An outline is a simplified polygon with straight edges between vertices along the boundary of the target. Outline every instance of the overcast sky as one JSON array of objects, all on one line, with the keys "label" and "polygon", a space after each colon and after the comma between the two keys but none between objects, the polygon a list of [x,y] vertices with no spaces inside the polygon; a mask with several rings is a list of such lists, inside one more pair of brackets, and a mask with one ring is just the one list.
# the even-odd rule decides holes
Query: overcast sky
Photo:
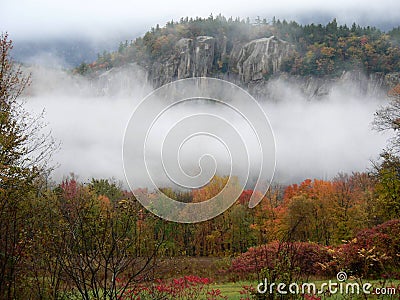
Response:
[{"label": "overcast sky", "polygon": [[394,25],[399,25],[400,15],[400,0],[385,0],[369,2],[362,0],[351,1],[347,0],[324,1],[318,0],[309,0],[305,1],[291,0],[268,1],[264,0],[230,1],[217,1],[213,0],[191,1],[176,0],[168,1],[86,0],[70,0],[66,1],[48,0],[0,0],[0,31],[8,31],[14,39],[29,39],[41,37],[57,37],[74,36],[81,34],[98,39],[105,38],[111,35],[124,35],[131,31],[133,37],[143,33],[156,24],[162,24],[171,19],[178,20],[183,16],[201,16],[205,17],[212,13],[216,15],[220,13],[226,16],[253,17],[259,16],[271,19],[273,15],[282,18],[292,19],[302,22],[324,22],[335,16],[340,23],[346,23],[350,24],[355,21],[365,25],[373,25],[386,29]]}]

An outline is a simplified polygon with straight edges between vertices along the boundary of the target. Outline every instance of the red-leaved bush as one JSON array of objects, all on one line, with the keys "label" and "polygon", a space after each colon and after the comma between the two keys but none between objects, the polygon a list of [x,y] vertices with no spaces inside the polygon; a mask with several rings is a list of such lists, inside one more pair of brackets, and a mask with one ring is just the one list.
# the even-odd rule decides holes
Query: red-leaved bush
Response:
[{"label": "red-leaved bush", "polygon": [[372,228],[362,230],[356,235],[354,239],[345,244],[339,246],[334,249],[334,253],[335,261],[330,264],[332,265],[336,264],[336,269],[347,270],[351,275],[360,276],[377,277],[388,276],[394,278],[398,277],[400,266],[400,220],[391,220],[382,224]]},{"label": "red-leaved bush", "polygon": [[192,299],[198,299],[200,298],[213,300],[216,299],[226,299],[221,293],[220,290],[208,289],[208,287],[212,281],[210,278],[204,278],[191,275],[173,279],[168,281],[158,280],[154,284],[144,283],[138,284],[129,289],[120,292],[118,299],[123,300],[157,299],[183,299],[187,300]]},{"label": "red-leaved bush", "polygon": [[394,278],[399,277],[400,272],[400,220],[391,220],[378,226],[360,231],[351,241],[336,247],[329,247],[307,242],[281,242],[275,241],[268,244],[250,248],[249,250],[233,260],[231,266],[228,271],[243,277],[247,277],[251,274],[259,274],[264,270],[272,270],[276,269],[295,272],[298,275],[306,276],[313,275],[331,276],[341,270],[347,271],[350,275],[366,277],[380,277],[384,276]]},{"label": "red-leaved bush", "polygon": [[282,265],[284,259],[289,268],[295,270],[302,275],[307,275],[305,276],[320,274],[324,271],[320,265],[329,262],[332,258],[329,249],[326,247],[313,243],[304,242],[282,243],[276,241],[265,245],[250,248],[249,250],[233,260],[232,264],[229,271],[245,275],[259,272],[265,268],[272,269],[276,268],[278,264]]}]

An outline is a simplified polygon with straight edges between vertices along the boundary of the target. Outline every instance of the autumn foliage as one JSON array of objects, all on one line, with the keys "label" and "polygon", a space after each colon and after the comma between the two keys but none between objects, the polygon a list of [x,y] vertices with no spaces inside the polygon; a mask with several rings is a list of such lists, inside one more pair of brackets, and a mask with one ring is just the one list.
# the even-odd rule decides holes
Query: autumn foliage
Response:
[{"label": "autumn foliage", "polygon": [[[272,270],[278,267],[284,259],[290,258],[290,268],[294,269],[301,275],[307,276],[314,275],[324,275],[324,271],[321,265],[328,262],[333,258],[328,248],[314,243],[304,242],[288,242],[282,243],[275,241],[268,244],[250,248],[249,250],[233,260],[232,264],[229,271],[242,275],[246,275],[242,278],[248,278],[248,275],[260,272],[267,268]],[[281,254],[286,254],[289,256],[283,257]]]},{"label": "autumn foliage", "polygon": [[303,276],[318,276],[328,277],[334,275],[339,271],[344,270],[350,275],[366,278],[379,278],[383,277],[400,278],[400,261],[399,252],[400,220],[391,220],[370,229],[364,229],[357,233],[353,239],[335,247],[329,246],[325,246],[309,242],[283,242],[275,241],[262,246],[253,247],[233,260],[228,271],[239,275],[239,278],[248,278],[252,275],[261,273],[267,270],[273,270],[280,267],[282,264],[286,264],[286,270],[292,269],[293,273]]}]

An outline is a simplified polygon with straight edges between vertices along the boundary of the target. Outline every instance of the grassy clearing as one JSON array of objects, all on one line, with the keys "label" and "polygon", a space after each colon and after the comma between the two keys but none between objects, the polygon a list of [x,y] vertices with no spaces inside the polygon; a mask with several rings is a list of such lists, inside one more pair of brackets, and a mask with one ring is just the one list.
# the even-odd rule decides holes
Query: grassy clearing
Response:
[{"label": "grassy clearing", "polygon": [[[354,284],[358,281],[352,280],[348,280],[343,286],[343,292],[342,294],[338,292],[336,294],[330,295],[326,293],[321,295],[316,295],[322,299],[333,299],[337,300],[348,299],[400,299],[400,280],[392,280],[384,282],[381,280],[364,280],[361,284],[359,281],[360,290],[360,294],[351,294],[352,287],[349,287],[349,293],[347,294],[345,293],[346,287],[346,283]],[[251,286],[255,288],[257,287],[258,282],[250,281],[244,281],[240,282],[215,283],[209,287],[215,289],[220,289],[222,295],[228,297],[228,299],[239,300],[245,296],[239,293],[243,290],[243,286]],[[367,282],[372,284],[371,292],[372,291],[377,288],[381,289],[384,287],[388,288],[396,287],[396,291],[390,290],[392,291],[387,290],[385,295],[370,294],[365,297],[362,292],[362,284],[367,283]],[[323,283],[328,283],[328,280],[314,280],[309,283],[314,283],[318,291]],[[332,280],[332,282],[338,282],[333,280]]]},{"label": "grassy clearing", "polygon": [[[362,283],[358,282],[361,287],[360,294],[342,293],[338,293],[331,295],[326,293],[309,299],[315,300],[319,299],[338,300],[367,299],[400,299],[400,280],[392,280],[384,282],[381,280],[364,280]],[[207,291],[216,290],[220,290],[221,295],[233,300],[240,300],[241,298],[245,299],[246,295],[241,294],[240,291],[244,290],[242,286],[250,286],[256,289],[258,284],[256,281],[238,281],[236,282],[230,282],[218,283],[220,282],[213,283],[206,287]],[[362,294],[362,284],[367,283],[367,282],[372,284],[371,292],[374,288],[391,287],[396,287],[397,289],[394,294],[378,295],[374,294],[366,295]],[[310,280],[309,283],[315,284],[317,291],[320,289],[322,284],[330,282],[327,280]],[[72,293],[65,294],[63,299],[80,299],[76,293],[70,292]],[[208,295],[202,294],[199,299],[207,299]],[[350,284],[358,283],[354,280],[349,280],[344,283],[352,283]],[[143,297],[143,299],[151,299],[150,295]],[[293,299],[288,295],[282,297],[289,299]],[[343,285],[343,291],[345,291],[345,285]],[[338,281],[332,280],[333,283]],[[298,286],[302,286],[300,282]],[[300,298],[304,300],[308,298]]]},{"label": "grassy clearing", "polygon": [[243,290],[243,286],[251,286],[256,287],[257,283],[256,282],[246,281],[239,281],[241,282],[236,282],[218,283],[212,284],[210,285],[210,289],[218,289],[220,290],[222,295],[228,297],[228,299],[238,300],[242,297],[244,296],[239,293]]}]

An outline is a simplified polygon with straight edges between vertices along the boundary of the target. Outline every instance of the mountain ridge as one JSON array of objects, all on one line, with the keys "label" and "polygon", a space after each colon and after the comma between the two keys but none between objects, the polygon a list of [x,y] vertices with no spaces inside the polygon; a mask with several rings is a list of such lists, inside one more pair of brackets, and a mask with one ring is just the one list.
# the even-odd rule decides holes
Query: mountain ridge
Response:
[{"label": "mountain ridge", "polygon": [[117,52],[100,54],[97,60],[90,64],[82,64],[74,71],[83,75],[95,77],[107,70],[134,62],[144,69],[147,74],[147,81],[155,88],[178,79],[201,76],[208,76],[224,79],[238,84],[253,93],[263,95],[262,88],[273,78],[287,78],[291,81],[304,81],[309,83],[305,90],[314,85],[316,87],[308,91],[309,96],[320,95],[319,91],[324,84],[347,77],[358,77],[371,82],[365,83],[369,91],[374,84],[387,91],[400,83],[400,27],[385,33],[373,27],[361,27],[355,24],[350,28],[345,25],[338,25],[335,19],[325,25],[320,24],[300,25],[294,21],[288,22],[273,19],[271,23],[259,19],[256,24],[251,24],[249,20],[227,19],[223,16],[211,17],[205,19],[199,18],[194,19],[182,18],[180,22],[169,22],[162,28],[158,25],[143,36],[131,42],[121,43]]}]

